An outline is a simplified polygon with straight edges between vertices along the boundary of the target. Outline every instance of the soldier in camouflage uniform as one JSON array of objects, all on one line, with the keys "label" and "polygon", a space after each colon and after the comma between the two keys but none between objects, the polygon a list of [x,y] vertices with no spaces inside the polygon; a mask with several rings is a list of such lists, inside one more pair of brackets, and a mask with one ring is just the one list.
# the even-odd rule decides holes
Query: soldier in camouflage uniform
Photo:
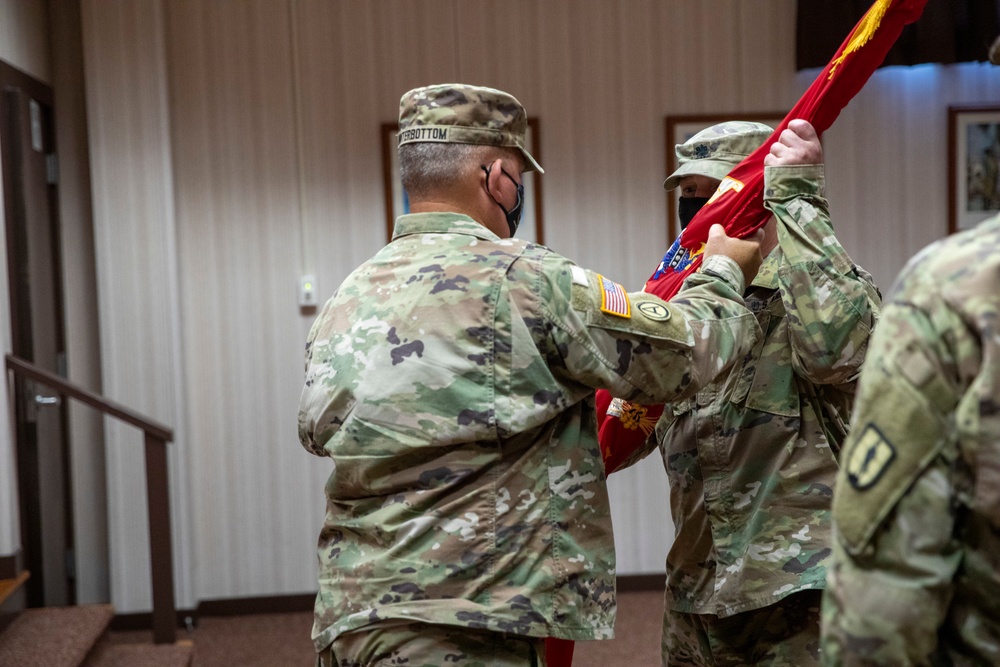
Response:
[{"label": "soldier in camouflage uniform", "polygon": [[320,573],[313,634],[319,665],[345,667],[384,665],[475,667],[544,665],[543,637],[598,639],[611,637],[615,610],[615,559],[602,459],[597,446],[593,389],[604,386],[631,398],[661,402],[689,396],[749,349],[760,333],[740,294],[761,261],[758,243],[727,238],[719,225],[710,238],[703,272],[692,277],[671,304],[642,293],[626,294],[620,286],[538,245],[513,239],[523,198],[521,172],[540,167],[524,148],[525,112],[516,99],[498,90],[448,83],[405,93],[400,104],[399,156],[412,213],[397,219],[392,241],[348,277],[325,306],[307,338],[305,385],[299,411],[299,439],[310,452],[333,459],[334,468],[326,487],[327,512],[318,547]]},{"label": "soldier in camouflage uniform", "polygon": [[834,500],[835,547],[823,607],[823,656],[826,665],[1000,665],[1000,217],[993,217],[975,229],[950,236],[921,251],[901,273],[873,341],[870,361],[862,374],[851,431],[845,447]]},{"label": "soldier in camouflage uniform", "polygon": [[[666,562],[667,576],[662,644],[663,666],[708,666],[763,664],[797,667],[819,663],[820,602],[831,545],[830,510],[839,449],[844,438],[857,378],[880,307],[880,297],[870,275],[852,262],[834,234],[824,193],[822,146],[808,121],[792,121],[765,159],[765,205],[773,212],[761,250],[770,253],[743,297],[765,333],[742,362],[692,398],[667,405],[644,451],[659,443],[668,477],[675,537]],[[732,168],[769,138],[773,129],[757,123],[727,122],[707,128],[676,148],[680,167],[665,180],[665,189],[681,188],[680,217],[685,225]],[[629,406],[616,398],[609,415]]]}]

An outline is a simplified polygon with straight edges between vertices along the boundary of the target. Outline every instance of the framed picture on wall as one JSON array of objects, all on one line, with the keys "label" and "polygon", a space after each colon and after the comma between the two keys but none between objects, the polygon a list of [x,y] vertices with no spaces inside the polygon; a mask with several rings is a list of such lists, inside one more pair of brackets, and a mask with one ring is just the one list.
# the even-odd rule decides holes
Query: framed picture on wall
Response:
[{"label": "framed picture on wall", "polygon": [[1000,107],[980,106],[948,107],[949,233],[970,229],[983,220],[1000,212]]},{"label": "framed picture on wall", "polygon": [[[664,178],[675,171],[678,165],[674,148],[678,144],[682,144],[703,129],[721,122],[736,120],[758,122],[775,127],[784,119],[785,113],[779,112],[760,112],[762,113],[744,114],[675,115],[665,117],[665,139],[666,169]],[[668,244],[672,243],[680,232],[677,210],[679,189],[675,189],[667,193],[667,220]]]},{"label": "framed picture on wall", "polygon": [[[383,161],[383,176],[386,217],[386,240],[391,240],[395,219],[399,216],[409,212],[409,201],[401,181],[397,150],[396,137],[398,126],[394,123],[383,123],[381,127],[381,141]],[[534,172],[525,172],[522,179],[525,190],[524,209],[516,237],[544,245],[544,229],[542,211],[542,178]],[[526,136],[526,148],[537,161],[544,166],[543,158],[541,157],[540,124],[538,118],[529,118]]]}]

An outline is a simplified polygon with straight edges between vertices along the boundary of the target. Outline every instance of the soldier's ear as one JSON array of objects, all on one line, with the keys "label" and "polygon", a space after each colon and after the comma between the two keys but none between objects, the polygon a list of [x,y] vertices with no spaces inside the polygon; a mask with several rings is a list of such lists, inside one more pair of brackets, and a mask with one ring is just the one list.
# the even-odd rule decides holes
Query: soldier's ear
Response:
[{"label": "soldier's ear", "polygon": [[498,157],[488,164],[487,165],[488,173],[484,173],[484,175],[487,179],[487,185],[489,192],[496,193],[500,184],[500,181],[503,175],[503,164],[502,159]]}]

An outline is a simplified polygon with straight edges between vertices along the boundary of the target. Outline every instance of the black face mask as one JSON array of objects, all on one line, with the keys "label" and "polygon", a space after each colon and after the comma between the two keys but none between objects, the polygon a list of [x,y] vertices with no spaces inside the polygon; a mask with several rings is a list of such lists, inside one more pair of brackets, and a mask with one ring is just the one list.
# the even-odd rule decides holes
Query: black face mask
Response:
[{"label": "black face mask", "polygon": [[680,197],[678,205],[678,214],[682,231],[708,200],[708,197]]},{"label": "black face mask", "polygon": [[[494,196],[494,201],[503,211],[510,230],[510,236],[513,237],[519,225],[523,210],[524,188],[523,184],[519,183],[505,170],[501,167],[502,173],[515,183],[517,191],[517,198],[515,206],[508,211]],[[487,177],[486,188],[489,193],[489,188],[488,181],[491,167],[481,166]]]}]

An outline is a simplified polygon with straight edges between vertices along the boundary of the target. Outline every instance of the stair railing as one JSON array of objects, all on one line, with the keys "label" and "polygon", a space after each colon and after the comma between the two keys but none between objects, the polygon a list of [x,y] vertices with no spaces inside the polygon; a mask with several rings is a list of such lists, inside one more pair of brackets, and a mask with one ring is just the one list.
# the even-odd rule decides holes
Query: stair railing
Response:
[{"label": "stair railing", "polygon": [[176,638],[176,617],[174,593],[167,457],[166,445],[174,440],[172,429],[136,413],[117,403],[71,383],[65,379],[8,353],[5,366],[16,375],[43,384],[61,395],[76,399],[96,409],[103,414],[115,417],[142,430],[144,434],[147,497],[148,503],[152,597],[153,638],[155,643],[174,643]]}]

